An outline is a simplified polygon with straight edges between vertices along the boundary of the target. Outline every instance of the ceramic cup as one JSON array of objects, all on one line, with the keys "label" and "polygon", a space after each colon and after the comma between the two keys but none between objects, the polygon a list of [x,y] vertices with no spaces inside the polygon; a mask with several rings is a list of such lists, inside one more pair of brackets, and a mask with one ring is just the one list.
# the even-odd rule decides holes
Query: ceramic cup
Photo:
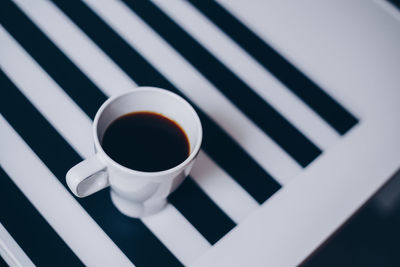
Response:
[{"label": "ceramic cup", "polygon": [[[109,98],[98,110],[93,123],[93,135],[95,151],[94,155],[71,168],[66,175],[66,180],[69,187],[74,194],[79,197],[85,197],[109,186],[111,190],[111,198],[115,206],[124,214],[131,217],[141,217],[153,214],[161,210],[166,204],[166,197],[177,188],[189,174],[200,148],[202,139],[202,129],[199,117],[191,105],[181,97],[166,90],[153,87],[140,87],[120,95]],[[128,113],[138,111],[149,111],[159,113],[177,122],[184,130],[189,140],[190,146],[190,154],[183,162],[173,168],[156,172],[145,172],[127,168],[115,161],[106,154],[101,145],[102,138],[108,126],[117,118]]]}]

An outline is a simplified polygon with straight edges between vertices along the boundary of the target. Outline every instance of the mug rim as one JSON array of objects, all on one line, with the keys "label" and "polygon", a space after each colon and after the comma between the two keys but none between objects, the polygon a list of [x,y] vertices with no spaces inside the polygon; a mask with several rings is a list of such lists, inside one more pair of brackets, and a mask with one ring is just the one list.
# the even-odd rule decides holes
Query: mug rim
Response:
[{"label": "mug rim", "polygon": [[[92,134],[93,132],[95,146],[97,150],[95,154],[99,153],[107,159],[106,165],[109,163],[115,167],[121,169],[126,172],[137,175],[152,177],[169,174],[181,169],[182,169],[192,161],[197,155],[201,147],[203,134],[201,122],[199,117],[197,113],[194,109],[192,105],[182,97],[177,94],[165,89],[149,86],[140,86],[120,94],[112,96],[104,102],[96,113],[93,123]],[[102,115],[104,111],[110,104],[118,99],[126,96],[141,91],[151,91],[168,95],[175,98],[183,104],[188,107],[194,118],[196,126],[199,130],[197,141],[192,151],[186,159],[179,164],[171,168],[165,170],[154,172],[150,172],[134,170],[124,166],[113,159],[105,152],[100,143],[99,136],[97,132],[98,124],[99,120]]]}]

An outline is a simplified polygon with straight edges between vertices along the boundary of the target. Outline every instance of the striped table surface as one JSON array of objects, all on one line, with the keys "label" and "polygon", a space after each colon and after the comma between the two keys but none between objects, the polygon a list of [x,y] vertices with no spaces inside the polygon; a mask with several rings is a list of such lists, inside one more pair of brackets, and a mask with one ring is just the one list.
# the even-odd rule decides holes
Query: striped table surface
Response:
[{"label": "striped table surface", "polygon": [[[363,1],[319,3],[304,0],[290,5],[284,1],[254,2],[218,0],[121,1],[3,0],[0,5],[0,246],[1,259],[10,264],[25,266],[183,266],[241,266],[247,262],[254,266],[289,266],[298,264],[380,187],[400,163],[399,126],[392,123],[400,109],[393,102],[399,99],[399,69],[400,21],[396,13],[384,4]],[[166,209],[155,215],[141,219],[128,218],[114,209],[107,189],[83,199],[75,198],[66,186],[65,174],[71,167],[94,153],[90,127],[96,111],[109,96],[131,90],[138,86],[157,86],[179,94],[189,101],[199,114],[204,130],[202,149],[190,175],[170,197]],[[332,207],[328,215],[321,210]],[[276,242],[279,236],[288,242]]]}]

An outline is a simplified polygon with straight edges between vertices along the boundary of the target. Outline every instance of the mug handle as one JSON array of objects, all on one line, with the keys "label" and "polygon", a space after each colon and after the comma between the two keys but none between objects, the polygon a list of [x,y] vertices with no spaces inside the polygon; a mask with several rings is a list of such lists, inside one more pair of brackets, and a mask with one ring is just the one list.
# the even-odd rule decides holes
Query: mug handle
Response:
[{"label": "mug handle", "polygon": [[100,190],[109,186],[108,172],[107,172],[105,164],[101,162],[97,153],[91,157],[79,163],[73,167],[67,172],[66,177],[66,181],[70,189],[76,196],[81,197],[85,197],[90,195]]}]

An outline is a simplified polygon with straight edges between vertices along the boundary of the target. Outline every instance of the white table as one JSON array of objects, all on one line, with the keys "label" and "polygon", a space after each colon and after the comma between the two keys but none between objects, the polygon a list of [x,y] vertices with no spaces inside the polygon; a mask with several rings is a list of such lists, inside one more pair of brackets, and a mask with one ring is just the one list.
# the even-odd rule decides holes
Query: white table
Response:
[{"label": "white table", "polygon": [[[331,96],[357,122],[342,132],[308,102],[301,97],[250,51],[251,44],[234,39],[235,32],[223,26],[205,10],[180,0],[168,1],[154,0],[152,4],[128,4],[117,1],[60,2],[17,0],[11,5],[6,0],[0,30],[0,62],[4,92],[0,120],[0,159],[4,208],[0,222],[0,254],[8,263],[45,265],[50,263],[36,252],[31,234],[19,235],[15,222],[32,231],[47,233],[36,245],[54,255],[53,264],[81,263],[94,266],[156,266],[160,264],[202,266],[294,266],[300,263],[335,231],[393,175],[400,165],[400,12],[385,1],[307,1],[240,1],[218,0],[219,4],[268,45]],[[115,212],[106,193],[83,200],[75,199],[66,188],[63,175],[74,160],[90,156],[94,152],[91,137],[91,119],[99,101],[111,95],[142,85],[164,85],[178,91],[190,100],[202,114],[204,129],[209,135],[189,180],[161,213],[141,220],[131,220]],[[26,127],[21,121],[24,116],[41,127]],[[190,40],[168,21],[168,17],[194,39]],[[280,114],[276,126],[268,125],[274,114]],[[291,125],[288,134],[281,127],[287,122]],[[159,23],[163,18],[158,9],[167,15],[166,23]],[[291,137],[299,138],[299,144],[290,143]],[[33,215],[21,220],[25,211]],[[104,206],[104,213],[94,200]],[[187,203],[193,203],[194,212]]]}]

